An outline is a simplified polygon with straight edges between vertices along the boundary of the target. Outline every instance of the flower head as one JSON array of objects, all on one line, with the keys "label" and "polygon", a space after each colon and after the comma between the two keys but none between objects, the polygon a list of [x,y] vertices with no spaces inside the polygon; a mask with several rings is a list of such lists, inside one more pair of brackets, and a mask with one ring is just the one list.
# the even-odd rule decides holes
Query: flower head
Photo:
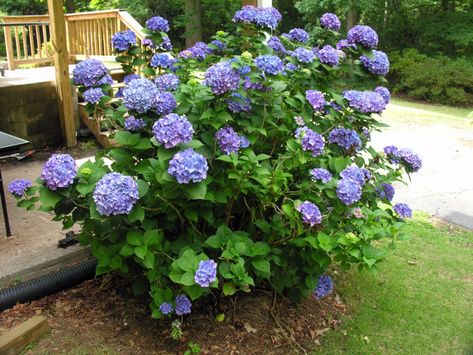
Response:
[{"label": "flower head", "polygon": [[340,27],[341,27],[341,23],[339,19],[335,14],[331,13],[324,13],[320,19],[320,23],[322,27],[327,28],[333,31],[339,31]]},{"label": "flower head", "polygon": [[349,178],[342,178],[338,183],[336,191],[337,195],[342,202],[347,206],[359,201],[362,195],[362,187],[359,182],[353,179]]},{"label": "flower head", "polygon": [[73,71],[73,80],[76,85],[84,85],[90,87],[90,86],[101,85],[100,81],[109,74],[104,64],[100,61],[96,59],[88,59],[78,63],[75,67]]},{"label": "flower head", "polygon": [[154,108],[157,113],[163,115],[169,114],[170,113],[177,107],[177,103],[172,94],[164,91],[165,92],[158,92],[155,98],[155,104]]},{"label": "flower head", "polygon": [[240,147],[243,148],[247,148],[249,147],[251,143],[248,139],[247,137],[240,135]]},{"label": "flower head", "polygon": [[412,211],[408,205],[404,203],[399,203],[393,206],[394,211],[398,214],[400,218],[411,218],[412,216]]},{"label": "flower head", "polygon": [[269,47],[273,49],[275,51],[281,53],[285,53],[286,51],[286,49],[281,41],[278,37],[274,36],[270,37],[270,38],[267,43]]},{"label": "flower head", "polygon": [[326,44],[323,48],[318,51],[318,57],[321,63],[322,63],[334,66],[338,64],[339,62],[339,55],[337,50],[331,46]]},{"label": "flower head", "polygon": [[195,183],[202,181],[207,177],[208,164],[204,156],[195,152],[191,147],[187,149],[176,153],[169,163],[168,172],[171,175],[175,177],[180,184],[187,184],[191,181]]},{"label": "flower head", "polygon": [[174,74],[162,74],[164,75],[157,76],[155,80],[155,83],[158,89],[161,91],[176,90],[180,83],[179,78]]},{"label": "flower head", "polygon": [[12,181],[9,183],[8,188],[9,193],[10,193],[18,197],[22,197],[25,193],[32,185],[31,181],[24,179],[16,179]]},{"label": "flower head", "polygon": [[315,111],[319,112],[323,111],[324,107],[327,103],[322,92],[315,90],[307,90],[306,93],[306,98],[312,106]]},{"label": "flower head", "polygon": [[167,32],[170,30],[169,24],[167,20],[159,16],[156,16],[151,18],[146,21],[146,28],[152,31],[156,31]]},{"label": "flower head", "polygon": [[282,17],[280,13],[276,9],[271,7],[267,8],[258,8],[248,5],[239,10],[236,12],[233,18],[233,22],[238,22],[250,24],[251,23],[256,24],[257,26],[270,28],[270,29],[274,30],[277,26]]},{"label": "flower head", "polygon": [[88,88],[83,94],[84,101],[89,102],[87,103],[95,104],[99,103],[100,99],[105,96],[105,95],[102,90],[103,89],[97,88]]},{"label": "flower head", "polygon": [[132,46],[136,45],[136,36],[134,32],[130,30],[125,30],[127,31],[122,31],[115,33],[112,37],[112,46],[118,51],[124,51],[128,50]]},{"label": "flower head", "polygon": [[313,180],[319,180],[323,182],[324,183],[326,183],[332,179],[332,174],[327,170],[323,168],[315,168],[309,171],[311,175]]},{"label": "flower head", "polygon": [[316,288],[313,292],[314,296],[319,299],[327,296],[332,292],[333,288],[333,282],[330,276],[328,275],[321,275],[318,280],[318,282]]},{"label": "flower head", "polygon": [[123,175],[119,173],[112,172],[104,175],[97,183],[93,194],[93,198],[96,205],[97,211],[100,215],[104,216],[129,214],[139,197],[137,184],[132,177]]},{"label": "flower head", "polygon": [[297,47],[294,51],[290,52],[291,56],[297,59],[299,62],[304,63],[310,63],[314,61],[315,57],[315,55],[313,51],[302,47]]},{"label": "flower head", "polygon": [[353,149],[358,152],[361,148],[362,144],[361,140],[356,131],[342,127],[339,127],[332,130],[329,134],[328,141],[332,144],[336,144],[347,151]]},{"label": "flower head", "polygon": [[226,49],[226,44],[218,40],[214,40],[210,42],[210,45],[214,46],[217,50],[222,51],[225,49]]},{"label": "flower head", "polygon": [[301,137],[301,144],[304,151],[311,151],[313,158],[323,154],[324,152],[325,143],[322,135],[321,135],[306,127],[301,127],[296,130],[296,137],[299,138]]},{"label": "flower head", "polygon": [[389,71],[390,65],[389,60],[386,54],[381,51],[374,50],[372,51],[374,58],[372,59],[366,56],[361,56],[360,59],[366,69],[370,72],[374,74],[381,75],[386,75]]},{"label": "flower head", "polygon": [[395,189],[394,189],[393,185],[392,185],[388,183],[382,183],[379,188],[375,189],[378,194],[380,198],[385,199],[389,201],[392,201],[393,198],[395,193]]},{"label": "flower head", "polygon": [[52,190],[56,190],[60,188],[64,188],[72,185],[77,173],[76,165],[74,159],[70,155],[66,154],[53,154],[45,164],[41,174],[41,178],[45,183],[48,188]]},{"label": "flower head", "polygon": [[381,86],[377,86],[374,91],[383,97],[385,103],[388,104],[390,101],[391,97],[390,92],[387,88]]},{"label": "flower head", "polygon": [[193,46],[187,49],[189,52],[189,57],[192,58],[196,59],[203,60],[207,57],[206,56],[212,52],[212,50],[206,43],[202,42],[196,42]]},{"label": "flower head", "polygon": [[135,74],[128,74],[130,75],[126,75],[123,79],[123,83],[128,84],[133,80],[142,78],[139,75]]},{"label": "flower head", "polygon": [[163,315],[166,315],[172,313],[173,309],[173,307],[171,303],[165,302],[160,305],[159,309]]},{"label": "flower head", "polygon": [[366,174],[365,169],[360,168],[354,165],[353,165],[346,168],[342,171],[340,172],[340,176],[344,179],[352,179],[359,183],[361,186],[365,184],[367,180],[371,177],[371,173],[368,177]]},{"label": "flower head", "polygon": [[126,130],[131,131],[137,131],[141,129],[142,128],[146,127],[146,122],[141,118],[136,119],[135,116],[131,115],[132,116],[128,116],[124,121],[124,126]]},{"label": "flower head", "polygon": [[250,99],[240,94],[235,92],[236,93],[232,93],[230,97],[227,101],[228,107],[233,113],[247,112],[251,110],[251,103]]},{"label": "flower head", "polygon": [[322,219],[322,216],[320,211],[318,207],[313,203],[309,201],[304,201],[304,202],[300,204],[297,208],[297,210],[301,213],[302,219],[304,222],[313,226],[321,223]]},{"label": "flower head", "polygon": [[305,43],[309,41],[309,34],[304,30],[300,28],[294,28],[290,30],[288,34],[283,34],[283,36],[284,36],[292,41],[298,42]]},{"label": "flower head", "polygon": [[362,25],[357,25],[350,29],[347,35],[347,39],[349,44],[360,44],[367,48],[373,48],[377,46],[378,42],[378,35],[371,27]]},{"label": "flower head", "polygon": [[217,263],[212,260],[199,261],[199,265],[197,271],[195,272],[194,279],[196,283],[202,287],[209,287],[211,283],[217,279],[216,273],[217,275]]},{"label": "flower head", "polygon": [[160,143],[163,144],[166,149],[172,148],[179,144],[183,143],[187,143],[192,140],[192,136],[194,132],[192,125],[184,115],[180,116],[174,113],[170,113],[162,118],[155,122],[152,128],[155,139]]},{"label": "flower head", "polygon": [[279,57],[272,55],[259,55],[255,60],[256,66],[261,70],[268,74],[272,74],[275,75],[283,71],[284,67],[284,63],[283,62]]},{"label": "flower head", "polygon": [[155,107],[157,102],[157,97],[159,93],[157,88],[154,83],[147,79],[142,78],[138,79],[135,79],[129,82],[129,84],[124,88],[123,93],[124,99],[123,103],[125,107],[129,109],[134,110],[140,113],[144,113]]},{"label": "flower head", "polygon": [[192,305],[190,301],[187,296],[183,295],[177,295],[175,299],[175,303],[176,305],[175,310],[176,314],[180,316],[182,315],[191,313],[191,309]]},{"label": "flower head", "polygon": [[344,97],[348,102],[350,107],[359,111],[363,113],[380,113],[386,109],[386,103],[383,97],[378,92],[370,91],[363,91],[349,90],[344,93]]},{"label": "flower head", "polygon": [[171,55],[167,53],[155,53],[151,59],[150,65],[155,68],[157,67],[170,69],[173,70],[176,59]]},{"label": "flower head", "polygon": [[215,95],[220,95],[226,93],[226,92],[235,90],[238,88],[240,80],[240,75],[236,70],[232,68],[231,64],[227,62],[221,62],[211,66],[205,73],[205,77],[204,84],[210,87]]},{"label": "flower head", "polygon": [[223,127],[218,130],[215,135],[218,144],[220,149],[227,155],[233,152],[237,153],[240,148],[241,144],[241,140],[239,135],[235,132],[233,128],[229,127]]},{"label": "flower head", "polygon": [[417,172],[422,166],[422,161],[420,157],[415,153],[411,150],[407,148],[402,148],[397,151],[395,155],[398,161],[405,166],[407,172]]}]

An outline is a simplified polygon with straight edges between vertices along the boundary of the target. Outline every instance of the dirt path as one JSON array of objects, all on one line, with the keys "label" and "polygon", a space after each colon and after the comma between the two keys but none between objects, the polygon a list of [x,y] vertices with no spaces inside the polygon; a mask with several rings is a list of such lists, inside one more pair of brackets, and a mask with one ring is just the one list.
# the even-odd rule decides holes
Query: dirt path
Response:
[{"label": "dirt path", "polygon": [[[407,202],[413,209],[425,211],[458,225],[473,229],[473,125],[459,124],[458,119],[449,121],[448,116],[427,111],[395,104],[391,104],[381,120],[391,126],[380,133],[373,134],[373,144],[378,150],[387,145],[393,144],[399,147],[409,147],[415,151],[422,157],[423,165],[421,170],[411,176],[412,180],[407,187],[402,185],[397,186],[395,202]],[[423,117],[438,115],[439,119],[423,121]]]}]

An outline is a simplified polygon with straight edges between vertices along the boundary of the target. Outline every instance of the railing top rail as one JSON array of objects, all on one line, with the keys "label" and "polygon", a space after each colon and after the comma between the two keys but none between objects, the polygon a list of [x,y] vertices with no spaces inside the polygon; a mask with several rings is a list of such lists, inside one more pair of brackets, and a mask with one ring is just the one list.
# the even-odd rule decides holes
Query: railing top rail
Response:
[{"label": "railing top rail", "polygon": [[[49,20],[49,16],[47,15],[15,15],[13,16],[4,16],[0,17],[1,21],[2,19],[4,23],[20,22],[24,23],[37,22],[48,22]],[[42,21],[45,20],[47,21]]]},{"label": "railing top rail", "polygon": [[0,27],[5,27],[22,26],[41,25],[49,25],[49,21],[47,22],[18,22],[0,23]]}]

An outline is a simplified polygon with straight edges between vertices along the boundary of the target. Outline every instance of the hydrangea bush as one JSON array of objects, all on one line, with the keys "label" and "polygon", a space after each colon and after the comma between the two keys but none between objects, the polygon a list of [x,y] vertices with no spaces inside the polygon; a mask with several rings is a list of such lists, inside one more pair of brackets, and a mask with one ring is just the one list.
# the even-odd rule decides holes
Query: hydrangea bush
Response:
[{"label": "hydrangea bush", "polygon": [[[103,64],[95,60],[87,60],[78,64],[74,71],[74,80],[92,112],[100,112],[115,130],[112,136],[115,146],[77,168],[69,155],[57,154],[48,161],[35,186],[24,180],[14,181],[9,190],[18,198],[20,207],[50,210],[66,229],[76,223],[81,226],[80,243],[89,246],[98,260],[97,275],[113,271],[135,279],[134,291],[149,293],[153,318],[189,314],[194,301],[211,293],[219,298],[257,287],[271,289],[297,302],[313,294],[321,299],[333,289],[332,279],[325,273],[333,263],[347,269],[351,265],[374,270],[396,240],[402,237],[403,218],[411,217],[412,211],[403,203],[395,203],[393,182],[400,181],[403,174],[419,171],[421,159],[409,149],[389,146],[379,153],[370,144],[370,131],[382,128],[376,114],[383,112],[391,96],[382,84],[390,63],[384,53],[376,51],[379,36],[368,26],[355,26],[345,39],[339,32],[340,22],[334,14],[326,14],[321,18],[320,37],[309,39],[306,31],[297,28],[279,36],[276,29],[281,17],[276,8],[263,9],[246,6],[235,14],[236,33],[217,32],[210,44],[200,43],[175,55],[166,32],[170,29],[168,22],[158,16],[147,21],[142,43],[129,33],[119,33],[112,38],[117,57],[125,72],[125,86],[112,95],[110,89],[111,78]],[[351,85],[358,80],[371,87],[371,91],[358,91]]]}]

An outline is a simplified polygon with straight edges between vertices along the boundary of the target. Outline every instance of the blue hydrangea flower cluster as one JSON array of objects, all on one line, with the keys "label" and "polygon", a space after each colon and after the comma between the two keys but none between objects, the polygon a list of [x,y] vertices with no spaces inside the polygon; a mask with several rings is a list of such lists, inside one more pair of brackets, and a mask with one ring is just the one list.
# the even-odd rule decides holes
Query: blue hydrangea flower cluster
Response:
[{"label": "blue hydrangea flower cluster", "polygon": [[146,127],[146,122],[141,118],[136,119],[135,116],[131,115],[132,116],[128,116],[124,121],[124,126],[126,130],[131,131],[137,131],[141,129],[142,128]]},{"label": "blue hydrangea flower cluster", "polygon": [[132,177],[123,175],[119,173],[112,172],[104,175],[97,183],[93,194],[93,198],[96,205],[97,211],[100,215],[105,216],[129,214],[135,204],[139,200],[138,186]]},{"label": "blue hydrangea flower cluster", "polygon": [[362,144],[361,140],[356,131],[342,127],[339,127],[332,130],[329,134],[328,141],[332,144],[336,144],[347,151],[352,149],[358,152],[361,148]]},{"label": "blue hydrangea flower cluster", "polygon": [[306,98],[316,112],[319,112],[323,111],[324,107],[327,103],[322,92],[315,90],[307,90],[306,93]]},{"label": "blue hydrangea flower cluster", "polygon": [[169,38],[167,36],[163,38],[163,41],[160,46],[163,50],[168,51],[172,51],[173,47]]},{"label": "blue hydrangea flower cluster", "polygon": [[200,262],[197,271],[195,272],[194,279],[196,283],[202,287],[209,287],[211,283],[217,279],[217,263],[213,260],[205,260]]},{"label": "blue hydrangea flower cluster", "polygon": [[243,148],[247,148],[249,147],[251,143],[248,139],[248,138],[244,136],[240,136],[240,147]]},{"label": "blue hydrangea flower cluster", "polygon": [[254,90],[269,91],[272,89],[269,87],[265,87],[262,83],[258,82],[252,82],[250,78],[248,77],[246,77],[244,81],[242,87],[243,85],[244,90],[248,91],[249,90]]},{"label": "blue hydrangea flower cluster", "polygon": [[407,148],[402,148],[397,151],[395,155],[398,160],[399,160],[401,164],[403,164],[408,172],[415,172],[419,171],[422,166],[422,161],[420,157],[415,153],[411,150]]},{"label": "blue hydrangea flower cluster", "polygon": [[191,313],[191,309],[192,305],[190,300],[189,300],[187,296],[183,295],[177,295],[175,299],[175,311],[178,316]]},{"label": "blue hydrangea flower cluster", "polygon": [[374,74],[381,75],[385,75],[389,72],[390,64],[388,57],[385,53],[381,51],[374,50],[372,51],[374,58],[372,59],[366,56],[361,56],[360,59],[366,69],[370,72]]},{"label": "blue hydrangea flower cluster", "polygon": [[348,48],[356,48],[356,45],[352,44],[349,43],[347,39],[342,39],[337,42],[336,47],[337,50],[342,50]]},{"label": "blue hydrangea flower cluster", "polygon": [[320,24],[322,27],[327,28],[333,31],[339,31],[340,27],[341,27],[341,23],[339,19],[335,14],[331,13],[324,13],[320,19]]},{"label": "blue hydrangea flower cluster", "polygon": [[214,46],[217,50],[222,51],[226,49],[226,44],[219,40],[214,40],[210,42],[210,45]]},{"label": "blue hydrangea flower cluster", "polygon": [[153,39],[148,38],[144,38],[141,42],[141,43],[144,47],[148,47],[153,49],[157,48],[156,47],[153,41],[151,40]]},{"label": "blue hydrangea flower cluster", "polygon": [[258,8],[248,5],[239,10],[236,12],[233,18],[233,22],[240,22],[249,24],[252,23],[257,25],[257,26],[269,28],[273,30],[275,29],[282,18],[281,14],[274,8]]},{"label": "blue hydrangea flower cluster", "polygon": [[83,85],[89,87],[97,85],[101,85],[100,81],[108,76],[108,72],[106,67],[101,61],[94,59],[88,59],[77,63],[73,71],[73,80],[76,85]]},{"label": "blue hydrangea flower cluster", "polygon": [[284,34],[282,35],[292,41],[298,42],[305,43],[309,41],[309,34],[304,30],[300,28],[294,28],[290,30],[288,34]]},{"label": "blue hydrangea flower cluster", "polygon": [[153,82],[147,79],[142,78],[138,79],[134,79],[124,88],[123,93],[124,98],[123,103],[125,107],[131,110],[134,110],[140,113],[144,113],[154,108],[157,102],[156,99],[159,93],[158,89]]},{"label": "blue hydrangea flower cluster", "polygon": [[325,143],[322,135],[321,135],[310,129],[306,127],[301,127],[296,130],[296,137],[299,138],[301,137],[301,144],[304,151],[310,151],[313,157],[321,156],[324,152]]},{"label": "blue hydrangea flower cluster", "polygon": [[342,178],[338,183],[336,191],[338,197],[344,204],[348,206],[360,200],[362,195],[362,185],[357,181],[353,179],[349,178]]},{"label": "blue hydrangea flower cluster", "polygon": [[304,201],[304,202],[300,204],[297,208],[297,209],[301,214],[303,222],[309,224],[312,226],[320,224],[322,220],[322,216],[320,211],[318,207],[313,203],[309,201]]},{"label": "blue hydrangea flower cluster", "polygon": [[298,67],[292,63],[286,63],[284,69],[287,71],[294,71],[298,69]]},{"label": "blue hydrangea flower cluster", "polygon": [[333,282],[330,276],[328,275],[322,275],[318,278],[318,282],[316,287],[313,293],[316,298],[319,299],[323,298],[329,295],[333,290]]},{"label": "blue hydrangea flower cluster", "polygon": [[41,174],[41,178],[49,189],[54,190],[67,187],[73,184],[74,179],[77,173],[76,166],[74,159],[70,155],[66,154],[53,154],[45,164]]},{"label": "blue hydrangea flower cluster", "polygon": [[216,131],[215,137],[220,149],[227,155],[233,152],[237,153],[240,148],[241,142],[240,137],[235,131],[232,127],[223,127]]},{"label": "blue hydrangea flower cluster", "polygon": [[284,68],[284,64],[282,60],[276,56],[270,55],[260,55],[255,59],[255,63],[258,68],[264,72],[268,74],[272,74],[275,75],[282,72]]},{"label": "blue hydrangea flower cluster", "polygon": [[13,195],[20,197],[24,195],[28,188],[32,186],[32,182],[28,180],[24,179],[13,179],[8,186],[8,191]]},{"label": "blue hydrangea flower cluster", "polygon": [[353,165],[346,168],[342,171],[340,172],[340,176],[344,179],[352,179],[354,180],[361,185],[364,185],[371,177],[371,175],[367,169],[357,167],[357,166]]},{"label": "blue hydrangea flower cluster", "polygon": [[165,302],[159,306],[159,309],[163,315],[167,315],[172,313],[173,309],[173,307],[171,303]]},{"label": "blue hydrangea flower cluster", "polygon": [[318,51],[318,57],[321,63],[322,63],[334,66],[339,64],[339,55],[337,50],[331,46],[326,44],[323,48]]},{"label": "blue hydrangea flower cluster", "polygon": [[180,83],[180,81],[178,77],[174,74],[168,73],[170,74],[164,74],[156,77],[155,82],[155,83],[157,87],[160,91],[166,91],[170,90],[173,91],[177,89]]},{"label": "blue hydrangea flower cluster", "polygon": [[146,28],[152,31],[156,31],[167,32],[170,30],[169,24],[167,20],[159,16],[154,16],[156,17],[152,17],[146,21]]},{"label": "blue hydrangea flower cluster", "polygon": [[349,90],[344,93],[344,97],[348,102],[350,107],[359,111],[363,113],[380,113],[386,109],[386,103],[383,97],[379,93],[372,91],[365,91]]},{"label": "blue hydrangea flower cluster", "polygon": [[136,44],[136,36],[134,32],[130,30],[125,30],[127,31],[122,31],[115,33],[112,37],[112,46],[118,51],[125,51],[129,50],[131,46],[135,46]]},{"label": "blue hydrangea flower cluster", "polygon": [[273,49],[275,51],[281,53],[286,53],[286,49],[283,44],[279,38],[275,36],[271,36],[267,43],[269,47]]},{"label": "blue hydrangea flower cluster", "polygon": [[375,88],[374,92],[375,92],[379,94],[383,97],[385,103],[388,104],[390,101],[391,97],[390,92],[387,88],[380,86],[379,86]]},{"label": "blue hydrangea flower cluster", "polygon": [[200,60],[204,60],[208,54],[209,54],[213,51],[212,50],[206,43],[202,42],[196,42],[193,46],[187,49],[188,53],[188,58],[191,58]]},{"label": "blue hydrangea flower cluster", "polygon": [[194,131],[191,123],[190,123],[185,115],[181,116],[177,114],[171,113],[156,121],[153,125],[152,130],[155,138],[159,143],[163,144],[166,149],[172,148],[181,143],[186,143],[191,142]]},{"label": "blue hydrangea flower cluster", "polygon": [[389,201],[392,201],[393,198],[395,193],[395,189],[394,189],[393,185],[392,185],[388,183],[382,183],[376,190],[380,198],[385,199]]},{"label": "blue hydrangea flower cluster", "polygon": [[221,62],[211,66],[205,73],[205,77],[204,84],[210,87],[215,95],[220,95],[226,93],[226,92],[235,90],[238,88],[240,81],[240,76],[238,72],[232,68],[231,64],[227,62]]},{"label": "blue hydrangea flower cluster", "polygon": [[92,104],[96,104],[99,103],[100,99],[105,96],[105,95],[102,90],[103,89],[97,88],[88,88],[83,94],[84,101]]},{"label": "blue hydrangea flower cluster", "polygon": [[398,164],[399,163],[399,159],[397,157],[397,153],[399,149],[395,146],[393,145],[388,146],[384,147],[384,152],[392,163],[394,164]]},{"label": "blue hydrangea flower cluster", "polygon": [[312,179],[316,181],[319,180],[325,183],[329,182],[332,178],[332,174],[327,170],[323,168],[315,168],[309,171],[312,177]]},{"label": "blue hydrangea flower cluster", "polygon": [[311,63],[315,60],[315,55],[313,51],[302,47],[297,47],[294,51],[290,52],[291,56],[297,59],[299,62],[304,63]]},{"label": "blue hydrangea flower cluster", "polygon": [[230,97],[227,101],[228,107],[233,113],[247,112],[251,110],[251,103],[250,99],[238,93],[232,93]]},{"label": "blue hydrangea flower cluster", "polygon": [[207,177],[208,164],[204,156],[196,152],[191,148],[190,148],[183,151],[176,153],[169,163],[168,172],[171,175],[175,177],[180,184],[187,184],[191,181],[195,183],[202,181]]},{"label": "blue hydrangea flower cluster", "polygon": [[172,57],[173,56],[167,53],[155,53],[151,59],[150,65],[155,68],[158,67],[173,70],[176,59]]},{"label": "blue hydrangea flower cluster", "polygon": [[124,77],[123,82],[126,84],[128,84],[133,80],[142,78],[139,75],[135,74],[129,74]]},{"label": "blue hydrangea flower cluster", "polygon": [[373,48],[377,46],[378,42],[378,35],[371,27],[362,25],[357,25],[350,29],[347,35],[347,39],[349,44],[360,44],[367,48]]},{"label": "blue hydrangea flower cluster", "polygon": [[158,93],[155,98],[155,104],[154,108],[157,113],[163,115],[170,113],[177,107],[177,103],[172,94],[168,92],[159,92]]},{"label": "blue hydrangea flower cluster", "polygon": [[412,211],[408,205],[404,203],[399,203],[393,206],[394,211],[398,214],[400,218],[411,218],[412,216]]}]

